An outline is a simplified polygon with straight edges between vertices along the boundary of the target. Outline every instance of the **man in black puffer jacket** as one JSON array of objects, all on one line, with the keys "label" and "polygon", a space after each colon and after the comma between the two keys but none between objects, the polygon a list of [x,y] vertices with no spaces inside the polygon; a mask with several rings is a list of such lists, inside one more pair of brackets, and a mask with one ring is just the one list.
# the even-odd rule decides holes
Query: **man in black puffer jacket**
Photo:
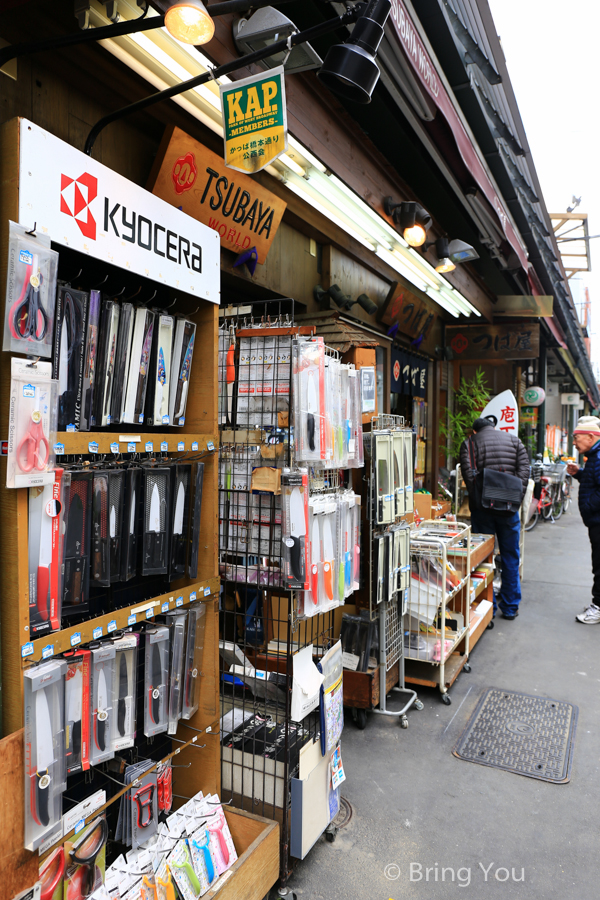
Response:
[{"label": "man in black puffer jacket", "polygon": [[578,500],[580,512],[584,523],[588,528],[592,551],[592,566],[593,574],[592,603],[581,613],[576,616],[576,620],[584,624],[600,624],[600,419],[594,416],[586,416],[580,418],[574,431],[574,441],[578,452],[588,457],[584,468],[572,464],[568,466],[568,472],[579,481],[579,495]]},{"label": "man in black puffer jacket", "polygon": [[[521,598],[521,589],[519,572],[520,556],[520,511],[506,513],[481,507],[476,481],[484,468],[490,468],[520,478],[523,484],[523,495],[526,490],[530,474],[530,464],[526,449],[520,440],[514,435],[496,429],[490,418],[478,418],[473,425],[474,437],[463,442],[460,451],[461,471],[468,490],[472,529],[473,533],[497,534],[502,564],[502,586],[498,598],[494,593],[494,614],[498,605],[504,619],[516,619]],[[469,444],[472,439],[474,446],[476,472],[472,470]]]}]

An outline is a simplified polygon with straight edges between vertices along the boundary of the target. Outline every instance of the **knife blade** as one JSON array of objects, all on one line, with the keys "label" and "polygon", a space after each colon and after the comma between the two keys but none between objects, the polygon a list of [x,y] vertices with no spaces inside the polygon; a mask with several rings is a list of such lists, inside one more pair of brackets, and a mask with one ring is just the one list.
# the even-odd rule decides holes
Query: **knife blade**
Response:
[{"label": "knife blade", "polygon": [[110,513],[109,518],[109,534],[111,539],[114,539],[116,535],[116,510],[114,505],[111,505]]},{"label": "knife blade", "polygon": [[320,539],[318,517],[314,514],[313,521],[311,539],[311,592],[314,605],[318,604],[318,595],[319,573],[318,565],[321,560]]},{"label": "knife blade", "polygon": [[174,520],[173,533],[177,535],[181,535],[183,531],[183,520],[185,496],[185,490],[183,481],[180,481],[178,489]]},{"label": "knife blade", "polygon": [[134,489],[132,493],[130,515],[129,534],[134,536],[135,532],[136,494]]},{"label": "knife blade", "polygon": [[36,771],[32,777],[31,794],[31,805],[34,818],[37,823],[45,827],[49,824],[49,790],[51,782],[50,769],[54,762],[53,732],[46,688],[40,688],[36,693]]},{"label": "knife blade", "polygon": [[160,566],[161,558],[160,552],[162,547],[161,527],[160,506],[160,498],[159,489],[156,481],[153,486],[151,497],[148,533],[153,533],[150,535],[149,548],[149,556],[153,567]]},{"label": "knife blade", "polygon": [[37,610],[43,622],[48,621],[48,598],[50,583],[50,572],[52,561],[52,519],[47,510],[47,505],[52,502],[54,485],[50,484],[44,487],[41,500],[42,504],[40,530],[40,542],[37,573]]},{"label": "knife blade", "polygon": [[66,753],[67,757],[72,756],[79,757],[81,751],[82,701],[82,669],[78,666],[72,676],[66,680],[67,733],[67,748]]},{"label": "knife blade", "polygon": [[96,745],[100,751],[104,752],[106,748],[106,740],[109,731],[108,712],[108,695],[104,667],[99,670],[98,681],[97,702],[95,719],[96,717]]},{"label": "knife blade", "polygon": [[323,547],[324,563],[323,567],[325,591],[329,600],[333,600],[334,568],[335,563],[334,558],[333,542],[329,515],[324,518],[323,535]]},{"label": "knife blade", "polygon": [[318,405],[314,374],[311,368],[307,375],[307,432],[310,451],[315,451],[315,416],[318,412]]},{"label": "knife blade", "polygon": [[119,686],[117,716],[117,725],[119,733],[121,737],[125,737],[126,699],[129,693],[128,686],[128,678],[126,653],[122,652],[120,656],[119,669]]},{"label": "knife blade", "polygon": [[290,534],[293,544],[291,548],[290,560],[292,573],[295,579],[299,582],[304,582],[304,566],[303,539],[306,534],[305,509],[302,495],[300,491],[299,487],[294,487],[291,494],[290,503]]},{"label": "knife blade", "polygon": [[185,489],[184,482],[180,481],[177,493],[177,497],[175,509],[173,529],[173,541],[171,555],[171,562],[173,571],[181,570],[181,566],[185,567],[185,562],[181,562],[182,551],[185,556],[185,546],[182,536],[185,499]]},{"label": "knife blade", "polygon": [[150,715],[154,724],[160,724],[161,691],[162,683],[162,663],[160,649],[158,643],[153,644],[152,661],[152,683],[149,690],[150,710]]},{"label": "knife blade", "polygon": [[155,424],[162,424],[163,387],[166,381],[166,374],[163,349],[161,345],[159,349],[157,372],[157,382],[154,408],[155,416]]},{"label": "knife blade", "polygon": [[65,558],[73,560],[70,569],[70,578],[66,585],[65,594],[65,603],[69,605],[79,604],[82,602],[83,574],[85,559],[81,554],[84,547],[83,535],[84,527],[84,511],[81,497],[76,493],[71,493],[65,543]]},{"label": "knife blade", "polygon": [[188,389],[192,355],[194,347],[195,331],[190,338],[180,373],[179,381],[183,382],[182,387],[179,410],[176,414],[175,418],[180,418],[185,412]]}]

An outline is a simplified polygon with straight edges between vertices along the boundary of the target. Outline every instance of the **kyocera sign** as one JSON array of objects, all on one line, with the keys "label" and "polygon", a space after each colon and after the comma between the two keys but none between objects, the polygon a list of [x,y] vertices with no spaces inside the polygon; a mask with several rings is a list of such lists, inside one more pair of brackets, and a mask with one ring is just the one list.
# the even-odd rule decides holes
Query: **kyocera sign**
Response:
[{"label": "kyocera sign", "polygon": [[20,119],[19,222],[49,236],[53,241],[125,269],[219,304],[220,262],[219,237],[214,231],[25,119]]}]

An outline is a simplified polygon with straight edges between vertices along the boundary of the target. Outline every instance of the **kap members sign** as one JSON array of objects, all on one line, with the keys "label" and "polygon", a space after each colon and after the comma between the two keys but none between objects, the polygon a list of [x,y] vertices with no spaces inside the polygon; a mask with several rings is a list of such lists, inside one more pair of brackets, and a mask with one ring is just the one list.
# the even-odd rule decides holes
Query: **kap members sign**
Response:
[{"label": "kap members sign", "polygon": [[225,165],[223,159],[179,129],[174,127],[152,188],[153,193],[192,216],[219,234],[221,246],[238,253],[255,246],[259,263],[264,263],[287,204],[248,176],[234,171]]}]

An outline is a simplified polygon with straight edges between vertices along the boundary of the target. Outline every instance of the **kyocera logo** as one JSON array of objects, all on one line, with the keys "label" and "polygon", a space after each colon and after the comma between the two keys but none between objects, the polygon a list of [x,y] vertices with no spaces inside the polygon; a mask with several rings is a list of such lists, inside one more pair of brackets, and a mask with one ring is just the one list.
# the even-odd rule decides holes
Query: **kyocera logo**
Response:
[{"label": "kyocera logo", "polygon": [[98,179],[88,173],[84,173],[75,180],[61,173],[61,194],[60,211],[68,215],[74,217],[81,232],[85,237],[92,240],[96,240],[96,222],[90,210],[90,205],[96,197],[98,192]]}]

